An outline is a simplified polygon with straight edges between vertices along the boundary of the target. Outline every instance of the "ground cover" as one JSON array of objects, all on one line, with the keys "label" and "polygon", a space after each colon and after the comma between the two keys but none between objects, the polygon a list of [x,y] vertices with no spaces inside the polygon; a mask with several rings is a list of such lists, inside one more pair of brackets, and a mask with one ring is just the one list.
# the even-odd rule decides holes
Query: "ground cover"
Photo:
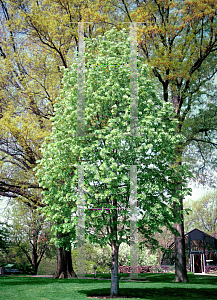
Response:
[{"label": "ground cover", "polygon": [[[86,279],[66,279],[40,278],[24,276],[0,276],[0,292],[2,300],[39,300],[77,300],[98,299],[93,297],[102,297],[100,299],[106,299],[105,296],[109,295],[111,282],[106,280],[109,276],[109,274],[102,274],[105,280]],[[207,276],[189,274],[190,283],[173,283],[174,274],[167,274],[154,273],[150,274],[138,274],[147,277],[148,282],[132,282],[120,281],[120,297],[115,299],[121,299],[125,298],[133,300],[143,299],[150,300],[156,299],[165,300],[171,299],[182,300],[195,299],[199,300],[206,299],[216,299],[217,289],[217,277],[205,275]],[[126,274],[124,275],[128,277],[130,275]],[[124,274],[120,274],[122,278]]]}]

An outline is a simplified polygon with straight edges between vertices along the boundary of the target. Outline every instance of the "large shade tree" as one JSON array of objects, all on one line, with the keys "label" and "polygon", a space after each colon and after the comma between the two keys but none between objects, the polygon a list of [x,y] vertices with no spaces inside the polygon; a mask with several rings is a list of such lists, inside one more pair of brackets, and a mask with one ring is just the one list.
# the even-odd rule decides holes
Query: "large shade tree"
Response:
[{"label": "large shade tree", "polygon": [[[57,0],[53,1],[49,0],[38,1],[34,0],[26,1],[0,0],[0,66],[1,70],[0,87],[0,185],[0,195],[9,199],[14,198],[20,200],[32,209],[43,206],[41,192],[33,170],[36,165],[36,161],[41,158],[40,146],[44,139],[51,132],[51,125],[50,118],[53,114],[53,106],[61,85],[62,72],[60,70],[61,65],[67,67],[71,64],[74,50],[78,47],[78,22],[83,21],[99,22],[101,25],[90,23],[85,24],[85,36],[95,36],[100,32],[104,32],[108,26],[110,17],[109,12],[117,10],[105,1],[85,1]],[[70,252],[61,247],[58,251],[58,267],[71,270],[70,263]],[[70,275],[74,272],[64,272]],[[58,270],[56,275],[61,274]]]},{"label": "large shade tree", "polygon": [[[216,73],[217,30],[216,13],[216,1],[210,0],[193,0],[189,1],[169,0],[122,0],[118,2],[120,7],[125,13],[124,21],[134,22],[138,22],[138,43],[146,62],[148,63],[152,70],[153,76],[157,81],[162,91],[162,95],[165,102],[171,102],[178,120],[177,127],[177,133],[183,133],[186,137],[185,142],[181,144],[177,149],[180,165],[184,159],[192,162],[192,168],[198,176],[207,164],[216,167],[216,160],[212,160],[212,152],[217,146],[214,137],[216,130],[216,86],[213,80]],[[175,236],[175,281],[180,282],[188,282],[186,267],[184,235],[184,224],[182,220],[181,224],[175,223],[174,226],[179,232],[181,236]],[[183,198],[179,197],[180,205],[178,209],[181,218],[183,219]],[[200,158],[200,162],[195,165],[195,155]],[[181,182],[178,188],[182,188]],[[123,22],[121,26],[126,26]]]},{"label": "large shade tree", "polygon": [[60,96],[56,102],[52,133],[46,140],[42,148],[43,158],[39,164],[37,173],[40,184],[45,188],[43,202],[46,206],[42,210],[46,217],[55,223],[54,230],[61,235],[70,233],[70,239],[62,238],[57,241],[66,247],[70,247],[70,242],[75,239],[76,227],[78,172],[79,164],[84,168],[85,180],[86,230],[87,237],[93,242],[103,245],[110,244],[112,253],[111,264],[111,296],[118,295],[119,288],[118,277],[118,253],[120,244],[128,241],[130,226],[129,218],[130,208],[130,174],[132,166],[136,166],[137,178],[137,202],[139,213],[138,228],[143,234],[148,242],[155,231],[159,230],[163,224],[171,228],[171,224],[178,219],[171,203],[188,192],[185,188],[181,190],[176,188],[179,181],[185,182],[189,174],[184,167],[176,163],[176,148],[183,138],[176,132],[177,121],[174,117],[172,105],[161,100],[154,91],[154,87],[147,77],[148,71],[142,60],[138,57],[138,135],[133,135],[130,129],[131,125],[130,108],[130,42],[129,33],[124,30],[119,32],[113,28],[102,37],[85,41],[85,132],[84,136],[77,136],[77,114],[78,98],[77,61],[76,57],[70,69],[65,69],[63,81],[64,86]]}]

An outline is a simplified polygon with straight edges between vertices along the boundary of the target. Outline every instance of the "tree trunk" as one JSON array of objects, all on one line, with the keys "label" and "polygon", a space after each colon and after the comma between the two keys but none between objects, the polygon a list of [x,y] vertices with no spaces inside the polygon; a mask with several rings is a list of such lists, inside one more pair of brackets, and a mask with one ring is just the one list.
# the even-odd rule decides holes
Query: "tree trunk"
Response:
[{"label": "tree trunk", "polygon": [[[174,228],[179,232],[179,236],[174,236],[175,250],[175,277],[174,282],[189,282],[187,274],[186,265],[185,244],[184,228],[183,213],[182,214],[183,208],[183,201],[182,197],[180,197],[178,206],[177,208],[177,204],[174,204],[174,208],[178,213],[180,217],[181,220],[177,223],[174,224]],[[177,188],[177,189],[181,189],[182,185],[178,183]]]},{"label": "tree trunk", "polygon": [[77,276],[74,271],[72,265],[71,252],[71,248],[68,252],[64,247],[61,247],[57,249],[57,269],[53,277],[56,278],[66,278],[77,277]]},{"label": "tree trunk", "polygon": [[[179,215],[181,220],[177,223],[174,224],[174,228],[179,232],[179,236],[174,236],[175,250],[175,277],[174,282],[189,282],[187,274],[186,266],[185,245],[184,227],[183,210],[183,199],[181,196],[179,199],[179,203],[178,207],[176,204],[175,209]],[[179,107],[182,100],[179,95],[180,95],[180,91],[179,89],[176,89],[172,90],[172,102],[176,116],[179,120],[179,122],[177,125],[177,133],[180,134],[181,132],[182,127],[182,123],[179,118],[180,114]],[[181,143],[176,150],[179,158],[180,159],[178,163],[180,165],[182,164],[183,146]],[[178,183],[177,184],[177,190],[182,188],[182,183],[180,182]]]},{"label": "tree trunk", "polygon": [[36,250],[34,246],[33,245],[32,254],[32,266],[34,270],[34,271],[33,275],[37,275],[38,265],[38,260],[37,262],[38,258],[37,249]]},{"label": "tree trunk", "polygon": [[180,236],[176,236],[174,237],[175,247],[175,277],[174,282],[189,282],[187,274],[186,265],[185,246],[184,229],[184,225],[182,220],[181,224],[176,223],[174,224],[174,228],[179,232]]},{"label": "tree trunk", "polygon": [[111,276],[111,288],[110,295],[111,297],[116,296],[118,296],[119,292],[119,286],[118,269],[118,256],[119,246],[116,245],[116,241],[113,241],[112,244],[112,259]]},{"label": "tree trunk", "polygon": [[38,265],[38,261],[37,244],[38,234],[37,230],[33,227],[33,233],[32,250],[32,266],[34,270],[34,275],[37,275]]}]

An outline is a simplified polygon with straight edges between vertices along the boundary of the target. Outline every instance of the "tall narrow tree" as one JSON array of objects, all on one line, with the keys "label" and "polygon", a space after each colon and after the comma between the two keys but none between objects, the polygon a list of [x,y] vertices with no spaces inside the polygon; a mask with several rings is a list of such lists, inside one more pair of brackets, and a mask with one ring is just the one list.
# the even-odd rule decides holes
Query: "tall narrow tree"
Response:
[{"label": "tall narrow tree", "polygon": [[149,237],[164,224],[170,228],[177,216],[172,207],[172,202],[187,193],[187,189],[177,190],[176,186],[179,181],[185,182],[189,174],[185,168],[174,163],[176,147],[183,137],[175,133],[177,121],[174,117],[172,105],[161,100],[155,94],[153,85],[147,78],[147,70],[142,61],[138,58],[138,124],[139,134],[135,136],[130,131],[131,126],[129,108],[130,97],[129,80],[130,41],[128,32],[112,29],[103,36],[93,40],[86,40],[85,63],[85,135],[77,138],[77,105],[78,101],[77,64],[76,58],[71,68],[65,71],[63,90],[55,105],[55,113],[52,133],[42,148],[43,158],[38,167],[38,176],[40,184],[45,188],[43,203],[47,205],[43,210],[47,217],[56,222],[55,230],[63,234],[70,233],[75,240],[76,210],[76,205],[78,186],[77,166],[84,168],[85,181],[86,233],[92,242],[96,242],[102,245],[109,244],[112,251],[111,266],[111,297],[119,294],[118,271],[118,254],[120,243],[128,241],[130,204],[131,177],[132,167],[137,169],[137,178],[135,182],[137,186],[138,207],[141,217],[138,222],[138,228],[150,242]]}]

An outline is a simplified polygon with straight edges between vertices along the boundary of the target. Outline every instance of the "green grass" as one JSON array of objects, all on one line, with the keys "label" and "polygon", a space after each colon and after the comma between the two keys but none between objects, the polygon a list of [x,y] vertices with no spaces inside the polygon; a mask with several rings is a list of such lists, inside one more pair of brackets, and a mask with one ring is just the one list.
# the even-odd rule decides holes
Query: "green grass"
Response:
[{"label": "green grass", "polygon": [[[7,276],[9,277],[0,276],[0,300],[39,300],[64,300],[69,299],[82,300],[90,299],[89,296],[102,296],[109,295],[111,282],[107,280],[77,279],[64,279],[42,278],[38,278],[23,276]],[[128,296],[132,300],[144,299],[151,300],[155,299],[165,300],[169,299],[180,300],[191,300],[195,299],[199,300],[208,299],[210,300],[217,299],[217,277],[211,276],[205,276],[189,274],[190,283],[186,284],[173,282],[174,274],[144,274],[150,282],[128,282],[120,281],[119,285],[121,296]],[[102,274],[104,278],[109,275],[105,274]],[[115,298],[119,300],[124,298]]]}]

